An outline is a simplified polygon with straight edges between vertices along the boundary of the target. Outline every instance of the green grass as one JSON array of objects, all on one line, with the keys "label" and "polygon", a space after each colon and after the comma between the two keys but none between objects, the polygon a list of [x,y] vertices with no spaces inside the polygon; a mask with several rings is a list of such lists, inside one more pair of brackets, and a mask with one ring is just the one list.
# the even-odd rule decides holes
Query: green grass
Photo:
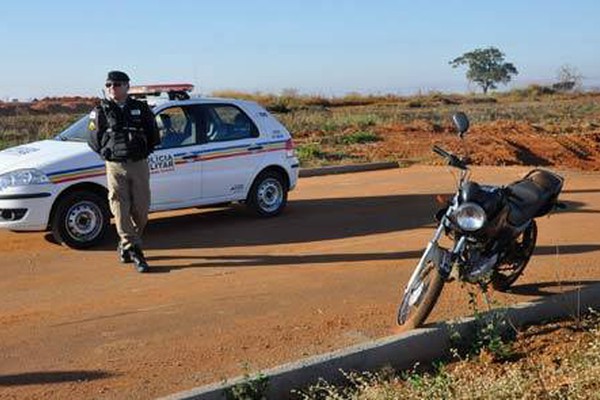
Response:
[{"label": "green grass", "polygon": [[320,143],[304,143],[306,144],[301,144],[296,147],[296,153],[301,164],[305,167],[315,167],[336,164],[344,164],[365,162],[368,161],[363,159],[360,157],[348,154],[344,151],[329,147],[329,150],[324,150],[324,146]]},{"label": "green grass", "polygon": [[296,147],[296,153],[301,163],[305,163],[312,159],[322,158],[324,155],[318,143],[308,143],[306,144],[302,144]]},{"label": "green grass", "polygon": [[380,141],[381,139],[377,134],[369,131],[359,131],[357,132],[353,132],[349,134],[345,135],[339,137],[341,144],[349,145],[354,144],[362,144]]}]

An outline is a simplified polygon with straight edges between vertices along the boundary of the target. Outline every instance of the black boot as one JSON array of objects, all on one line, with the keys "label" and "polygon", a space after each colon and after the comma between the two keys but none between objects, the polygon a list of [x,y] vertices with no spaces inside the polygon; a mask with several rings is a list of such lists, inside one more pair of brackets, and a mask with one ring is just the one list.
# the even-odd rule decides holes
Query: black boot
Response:
[{"label": "black boot", "polygon": [[132,247],[131,247],[129,252],[132,260],[135,265],[137,271],[141,273],[147,272],[149,267],[146,260],[144,255],[140,247],[138,246],[134,246]]},{"label": "black boot", "polygon": [[124,264],[132,263],[133,262],[131,256],[130,251],[128,248],[127,250],[123,248],[121,244],[119,244],[118,247],[118,253],[120,262]]}]

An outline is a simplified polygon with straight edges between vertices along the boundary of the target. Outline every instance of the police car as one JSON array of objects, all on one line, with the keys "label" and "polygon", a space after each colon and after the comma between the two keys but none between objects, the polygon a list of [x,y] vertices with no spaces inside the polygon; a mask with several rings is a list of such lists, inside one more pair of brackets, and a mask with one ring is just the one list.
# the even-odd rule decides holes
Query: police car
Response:
[{"label": "police car", "polygon": [[[161,137],[161,144],[148,159],[151,172],[152,211],[162,211],[233,202],[243,202],[257,215],[267,217],[278,215],[286,206],[288,192],[296,186],[299,166],[291,136],[287,129],[266,110],[254,102],[231,99],[189,97],[193,85],[155,85],[130,88],[130,96],[147,101],[153,108]],[[73,248],[87,248],[100,242],[108,229],[111,217],[107,201],[107,187],[104,162],[87,146],[89,116],[85,116],[51,140],[40,141],[0,151],[0,228],[16,231],[51,231],[57,241]]]}]

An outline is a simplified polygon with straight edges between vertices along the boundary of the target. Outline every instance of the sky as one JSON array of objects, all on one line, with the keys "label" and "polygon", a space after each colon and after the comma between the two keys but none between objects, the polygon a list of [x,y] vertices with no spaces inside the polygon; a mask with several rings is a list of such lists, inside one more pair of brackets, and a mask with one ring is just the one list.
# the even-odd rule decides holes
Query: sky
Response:
[{"label": "sky", "polygon": [[285,89],[295,89],[305,94],[340,95],[351,92],[407,94],[432,91],[463,92],[478,89],[467,82],[464,69],[452,69],[449,61],[472,49],[494,46],[500,49],[520,73],[507,88],[554,82],[560,65],[569,64],[583,74],[585,86],[600,87],[600,0],[506,0],[500,1],[420,0],[302,0],[241,0],[101,1],[65,0],[44,1],[22,0],[5,2],[0,13],[0,99],[72,95],[99,96],[108,70],[126,70],[134,84],[192,82],[200,94],[220,90],[256,91],[278,93]]}]

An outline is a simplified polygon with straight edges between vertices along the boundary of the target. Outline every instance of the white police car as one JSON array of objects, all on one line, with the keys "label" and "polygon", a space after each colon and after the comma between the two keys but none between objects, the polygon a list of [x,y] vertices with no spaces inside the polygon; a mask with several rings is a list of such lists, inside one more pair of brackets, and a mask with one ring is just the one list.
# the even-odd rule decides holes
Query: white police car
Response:
[{"label": "white police car", "polygon": [[[287,193],[296,186],[298,174],[298,162],[290,134],[282,124],[263,108],[254,102],[229,99],[189,98],[192,85],[154,85],[142,87],[132,87],[130,93],[133,97],[145,98],[153,108],[160,131],[162,143],[149,158],[151,173],[152,211],[161,211],[232,202],[243,202],[258,215],[267,217],[279,214],[287,203]],[[85,116],[58,135],[55,139],[36,142],[0,151],[0,228],[18,231],[51,230],[57,241],[73,248],[87,248],[101,241],[109,226],[110,216],[108,205],[104,162],[86,145],[89,117]]]}]

